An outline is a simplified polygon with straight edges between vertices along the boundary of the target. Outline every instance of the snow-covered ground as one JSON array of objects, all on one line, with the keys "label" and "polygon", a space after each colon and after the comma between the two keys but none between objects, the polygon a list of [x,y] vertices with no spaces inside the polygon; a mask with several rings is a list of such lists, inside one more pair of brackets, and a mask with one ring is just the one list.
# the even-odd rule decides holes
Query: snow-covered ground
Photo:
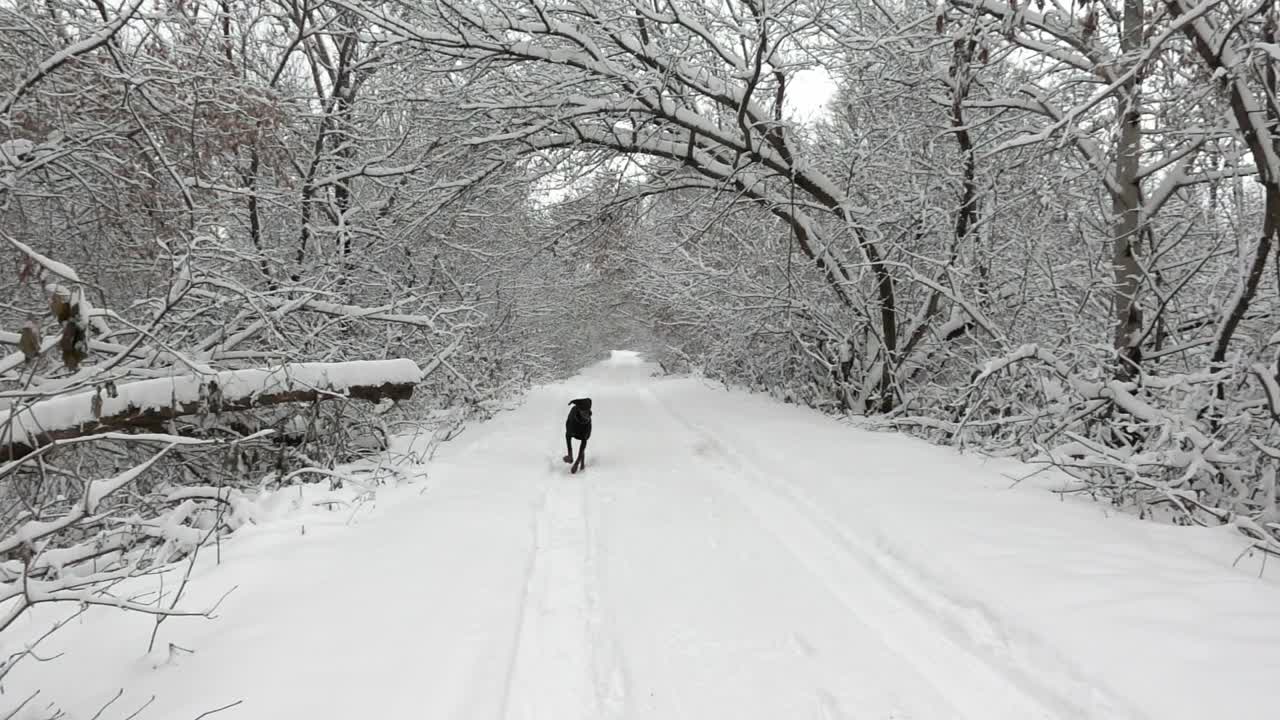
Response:
[{"label": "snow-covered ground", "polygon": [[[152,619],[98,608],[49,640],[43,654],[66,653],[50,663],[25,662],[6,681],[6,705],[42,690],[28,708],[55,703],[73,720],[86,720],[123,688],[102,719],[123,718],[150,700],[141,719],[183,720],[240,701],[212,718],[491,718],[565,720],[593,718],[790,719],[1275,718],[1280,705],[1280,586],[1257,573],[1257,560],[1231,565],[1244,542],[1226,531],[1165,528],[1024,484],[1011,488],[1011,463],[964,456],[905,437],[857,430],[813,412],[688,379],[663,379],[632,355],[617,354],[569,381],[533,391],[524,403],[444,445],[420,482],[380,488],[374,503],[332,510],[300,502],[224,542],[219,566],[205,553],[186,596],[190,605],[211,602],[235,586],[214,620],[174,618],[161,625],[159,638],[181,649],[145,654]],[[595,424],[586,473],[571,476],[561,458],[568,399],[593,396]],[[20,630],[37,635],[55,612],[42,608]]]}]

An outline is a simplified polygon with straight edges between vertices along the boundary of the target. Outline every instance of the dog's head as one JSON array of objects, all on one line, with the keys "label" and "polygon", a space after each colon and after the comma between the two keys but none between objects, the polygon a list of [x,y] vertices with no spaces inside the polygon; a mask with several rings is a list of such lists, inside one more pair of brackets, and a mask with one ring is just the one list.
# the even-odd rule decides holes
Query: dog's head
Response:
[{"label": "dog's head", "polygon": [[590,418],[591,414],[592,402],[591,398],[580,398],[573,400],[569,403],[585,417]]}]

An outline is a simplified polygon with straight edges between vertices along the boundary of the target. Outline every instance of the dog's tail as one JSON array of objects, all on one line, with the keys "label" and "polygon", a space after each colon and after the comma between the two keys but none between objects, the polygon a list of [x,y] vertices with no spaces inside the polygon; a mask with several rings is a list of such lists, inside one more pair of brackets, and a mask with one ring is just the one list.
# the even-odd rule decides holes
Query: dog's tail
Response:
[{"label": "dog's tail", "polygon": [[592,402],[591,398],[581,398],[572,400],[567,404],[572,405],[576,405],[580,406],[584,409],[590,411],[592,406]]}]

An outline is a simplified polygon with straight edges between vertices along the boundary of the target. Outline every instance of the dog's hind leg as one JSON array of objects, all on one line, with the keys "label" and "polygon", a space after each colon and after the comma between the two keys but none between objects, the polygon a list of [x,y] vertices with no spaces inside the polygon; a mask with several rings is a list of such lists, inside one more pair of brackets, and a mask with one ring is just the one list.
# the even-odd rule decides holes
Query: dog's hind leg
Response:
[{"label": "dog's hind leg", "polygon": [[567,452],[563,459],[564,463],[573,463],[574,461],[573,451],[571,441],[571,437],[567,432],[565,436]]}]

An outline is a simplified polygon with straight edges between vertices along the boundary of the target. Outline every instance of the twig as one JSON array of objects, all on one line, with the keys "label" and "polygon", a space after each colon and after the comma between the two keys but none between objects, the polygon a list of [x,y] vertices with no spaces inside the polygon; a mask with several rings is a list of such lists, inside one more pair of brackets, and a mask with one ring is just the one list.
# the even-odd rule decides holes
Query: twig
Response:
[{"label": "twig", "polygon": [[7,714],[6,714],[2,720],[11,720],[16,717],[19,712],[32,700],[42,692],[38,689],[26,698],[16,707]]},{"label": "twig", "polygon": [[156,700],[156,696],[153,695],[140,707],[123,720],[133,720],[136,718],[148,707]]},{"label": "twig", "polygon": [[54,623],[52,627],[30,643],[24,650],[11,654],[0,668],[0,679],[5,678],[17,662],[26,657],[33,657],[42,662],[52,660],[62,656],[63,652],[48,658],[42,658],[35,654],[35,649],[45,640],[55,632],[79,617],[88,611],[88,606],[82,606],[72,614]]},{"label": "twig", "polygon": [[113,704],[124,695],[124,690],[122,687],[113,697],[102,706],[98,710],[91,718],[90,720],[98,720],[109,708]]},{"label": "twig", "polygon": [[207,711],[193,718],[193,720],[201,720],[214,714],[237,706],[243,703],[243,700],[238,700],[236,701],[215,709]]}]

